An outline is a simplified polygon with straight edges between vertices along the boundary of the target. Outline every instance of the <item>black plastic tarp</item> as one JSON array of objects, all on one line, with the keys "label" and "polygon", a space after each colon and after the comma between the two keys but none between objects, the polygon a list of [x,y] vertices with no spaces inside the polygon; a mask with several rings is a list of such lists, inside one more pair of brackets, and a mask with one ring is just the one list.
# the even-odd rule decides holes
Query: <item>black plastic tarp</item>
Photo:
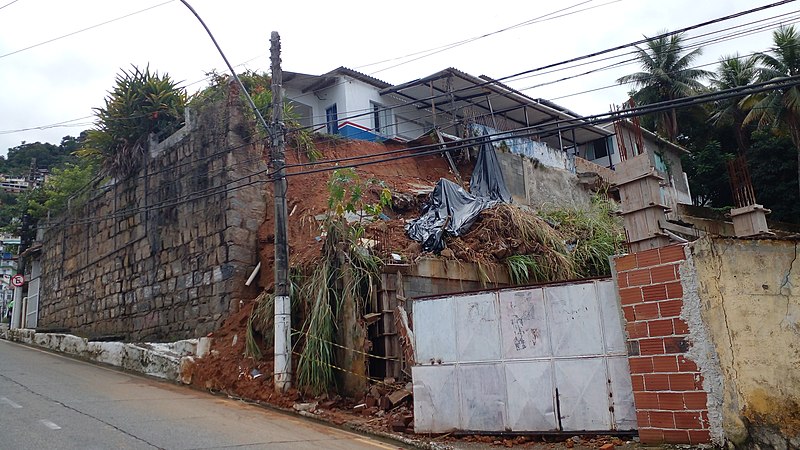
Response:
[{"label": "black plastic tarp", "polygon": [[491,143],[487,141],[483,141],[470,182],[470,193],[477,197],[487,197],[493,200],[499,200],[506,203],[511,203],[512,200],[511,195],[506,186],[496,153]]},{"label": "black plastic tarp", "polygon": [[423,250],[438,253],[445,247],[444,235],[458,236],[467,231],[477,218],[480,212],[501,202],[511,203],[511,196],[505,185],[495,151],[490,143],[483,142],[470,185],[471,193],[466,192],[460,185],[445,179],[440,179],[430,196],[429,202],[424,208],[420,217],[409,224],[406,229],[408,236],[422,244]]}]

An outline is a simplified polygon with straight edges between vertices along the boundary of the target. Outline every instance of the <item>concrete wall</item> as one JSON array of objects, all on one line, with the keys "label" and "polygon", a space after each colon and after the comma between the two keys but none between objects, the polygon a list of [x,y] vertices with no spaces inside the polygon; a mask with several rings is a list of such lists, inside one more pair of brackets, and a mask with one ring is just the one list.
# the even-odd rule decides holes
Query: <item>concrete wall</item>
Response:
[{"label": "concrete wall", "polygon": [[587,207],[590,202],[591,194],[579,181],[576,175],[566,170],[547,167],[532,159],[525,156],[514,154],[506,150],[498,149],[497,154],[505,182],[513,197],[515,202],[532,206],[537,208],[543,206],[557,207],[564,206]]},{"label": "concrete wall", "polygon": [[799,241],[705,238],[694,243],[690,248],[696,279],[700,314],[707,327],[721,367],[723,391],[722,416],[726,438],[744,448],[800,448],[800,274]]},{"label": "concrete wall", "polygon": [[252,129],[245,117],[237,97],[235,101],[223,101],[205,108],[182,129],[161,143],[151,145],[138,174],[125,180],[108,182],[87,202],[60,219],[58,226],[48,229],[43,238],[39,327],[46,329],[68,329],[71,333],[89,337],[112,335],[131,340],[170,340],[202,336],[219,327],[228,312],[236,308],[240,300],[254,295],[244,291],[244,281],[256,263],[257,230],[264,217],[266,205],[263,184],[243,185],[259,178],[247,176],[266,168],[260,151],[250,141]]},{"label": "concrete wall", "polygon": [[800,284],[799,240],[754,240],[704,237],[688,245],[672,245],[615,258],[615,273],[628,334],[630,366],[642,442],[693,444],[712,442],[738,449],[779,449],[800,448]]}]

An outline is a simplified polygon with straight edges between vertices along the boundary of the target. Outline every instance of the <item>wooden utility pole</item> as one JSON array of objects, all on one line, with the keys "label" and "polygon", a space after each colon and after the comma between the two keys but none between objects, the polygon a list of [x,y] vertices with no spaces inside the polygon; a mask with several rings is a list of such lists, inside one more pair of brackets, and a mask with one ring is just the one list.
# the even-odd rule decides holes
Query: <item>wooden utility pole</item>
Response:
[{"label": "wooden utility pole", "polygon": [[274,304],[275,308],[274,327],[274,384],[277,392],[286,392],[291,386],[291,304],[289,294],[289,278],[287,206],[286,196],[287,184],[285,173],[285,146],[284,135],[282,77],[280,50],[280,38],[278,32],[272,31],[270,40],[271,44],[270,51],[272,80],[271,80],[273,112],[271,161],[274,172],[274,219],[275,223],[274,240]]}]

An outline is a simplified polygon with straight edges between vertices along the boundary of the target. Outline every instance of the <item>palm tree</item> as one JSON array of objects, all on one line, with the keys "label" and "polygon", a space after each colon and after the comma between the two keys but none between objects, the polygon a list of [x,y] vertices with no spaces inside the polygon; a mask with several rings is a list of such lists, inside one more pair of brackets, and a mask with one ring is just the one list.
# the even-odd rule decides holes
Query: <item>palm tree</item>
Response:
[{"label": "palm tree", "polygon": [[[684,98],[706,89],[699,80],[710,75],[707,71],[691,68],[693,61],[702,54],[702,49],[698,48],[686,53],[683,44],[683,33],[678,33],[667,36],[665,30],[659,38],[647,40],[646,48],[636,47],[637,58],[643,71],[621,77],[616,81],[621,84],[631,83],[636,89],[632,96],[636,103],[642,105]],[[675,109],[656,114],[657,130],[672,142],[678,137],[677,114]]]},{"label": "palm tree", "polygon": [[[755,122],[761,127],[770,128],[777,134],[788,134],[797,150],[798,168],[798,183],[800,188],[800,89],[796,84],[787,88],[777,89],[763,93],[749,96],[742,101],[742,105],[750,110],[745,119],[744,124]],[[800,75],[800,36],[792,25],[780,28],[773,33],[773,47],[769,53],[758,53],[757,57],[761,65],[759,69],[759,81],[767,81]]]},{"label": "palm tree", "polygon": [[[720,59],[717,71],[710,76],[712,87],[717,90],[723,90],[747,86],[756,81],[758,74],[757,64],[759,59],[755,56],[741,57],[737,54],[730,56],[725,56]],[[732,123],[739,152],[743,154],[749,146],[749,135],[744,132],[744,122],[748,112],[741,104],[743,97],[739,97],[720,101],[715,103],[713,113],[710,119],[716,126],[725,123]]]}]

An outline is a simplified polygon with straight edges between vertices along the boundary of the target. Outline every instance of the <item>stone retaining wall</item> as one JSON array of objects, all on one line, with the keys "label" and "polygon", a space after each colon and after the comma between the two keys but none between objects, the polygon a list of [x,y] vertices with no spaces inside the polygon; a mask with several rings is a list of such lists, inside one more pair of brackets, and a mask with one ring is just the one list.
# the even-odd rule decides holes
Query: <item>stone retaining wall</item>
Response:
[{"label": "stone retaining wall", "polygon": [[198,114],[187,113],[187,125],[161,143],[151,142],[139,172],[125,180],[104,182],[88,202],[72,210],[44,235],[42,250],[42,270],[38,329],[63,330],[86,337],[114,336],[124,340],[166,341],[202,336],[219,327],[228,313],[236,309],[242,299],[255,297],[255,292],[247,291],[243,283],[257,262],[257,229],[263,220],[266,208],[264,184],[251,182],[265,179],[266,166],[259,150],[252,142],[252,130],[235,94],[228,99],[203,107]]}]

